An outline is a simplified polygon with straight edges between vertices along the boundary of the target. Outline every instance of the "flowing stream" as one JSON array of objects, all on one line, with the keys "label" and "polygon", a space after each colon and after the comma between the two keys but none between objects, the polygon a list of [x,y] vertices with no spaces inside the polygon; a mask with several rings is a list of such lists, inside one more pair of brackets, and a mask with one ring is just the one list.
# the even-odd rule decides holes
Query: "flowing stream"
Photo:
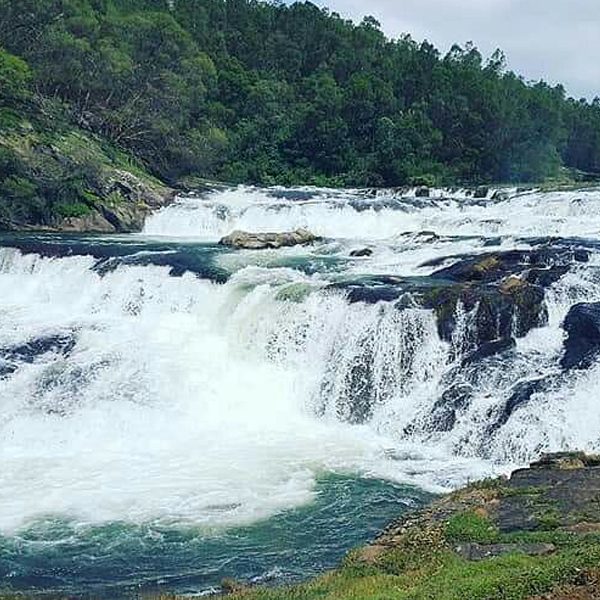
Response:
[{"label": "flowing stream", "polygon": [[[236,188],[185,197],[149,218],[142,235],[103,236],[5,234],[0,241],[0,582],[10,589],[83,596],[130,597],[139,591],[173,591],[194,594],[214,592],[224,577],[276,582],[300,579],[334,566],[347,550],[370,539],[386,522],[429,500],[432,494],[523,464],[548,450],[600,450],[600,366],[563,374],[559,364],[565,339],[561,324],[573,304],[600,300],[600,191],[545,192],[506,190],[477,199],[465,191],[436,191],[423,198],[410,193]],[[589,252],[589,262],[574,264],[545,290],[546,322],[518,337],[512,351],[466,364],[474,327],[467,313],[458,314],[451,340],[441,337],[434,311],[382,297],[376,301],[355,301],[348,295],[353,284],[399,278],[418,285],[444,264],[492,252],[533,249],[542,240],[575,245]],[[237,251],[218,246],[219,239],[234,230],[287,231],[304,226],[323,239],[311,246],[259,251]],[[449,418],[440,416],[440,399],[459,386],[469,386],[469,399]],[[549,382],[508,414],[505,408],[517,385],[542,379]],[[353,251],[367,248],[368,256],[352,257]]]}]

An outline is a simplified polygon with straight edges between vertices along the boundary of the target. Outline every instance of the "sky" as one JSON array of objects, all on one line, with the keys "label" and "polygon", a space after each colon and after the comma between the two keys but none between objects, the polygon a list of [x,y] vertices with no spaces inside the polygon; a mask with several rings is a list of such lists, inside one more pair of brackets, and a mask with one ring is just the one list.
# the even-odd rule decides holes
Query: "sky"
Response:
[{"label": "sky", "polygon": [[531,80],[544,79],[550,83],[563,83],[569,95],[591,99],[600,95],[600,0],[312,0],[316,4],[327,7],[345,17],[360,20],[366,14],[372,15],[382,24],[382,28],[389,36],[396,37],[403,33],[410,33],[415,40],[427,39],[442,51],[448,50],[453,43],[463,44],[472,40],[486,58],[498,47],[506,53],[509,68]]}]

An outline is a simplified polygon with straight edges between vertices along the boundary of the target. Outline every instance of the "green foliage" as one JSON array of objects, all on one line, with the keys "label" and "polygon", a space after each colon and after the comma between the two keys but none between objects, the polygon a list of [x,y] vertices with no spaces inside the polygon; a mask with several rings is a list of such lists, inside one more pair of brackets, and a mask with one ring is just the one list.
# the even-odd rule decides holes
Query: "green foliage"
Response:
[{"label": "green foliage", "polygon": [[71,203],[56,203],[55,208],[56,212],[62,217],[66,218],[75,217],[82,217],[90,213],[90,208],[88,205],[81,202],[75,202]]},{"label": "green foliage", "polygon": [[536,519],[538,523],[538,527],[543,530],[547,531],[551,531],[556,529],[561,525],[560,516],[560,512],[554,507],[545,507],[540,513],[536,515]]},{"label": "green foliage", "polygon": [[17,176],[9,176],[3,180],[0,189],[3,195],[7,196],[9,198],[17,200],[27,200],[33,198],[36,194],[37,190],[35,184],[27,179]]},{"label": "green foliage", "polygon": [[0,0],[0,130],[18,126],[19,114],[35,119],[41,128],[79,128],[102,137],[126,156],[134,156],[158,177],[173,182],[195,176],[250,183],[372,186],[529,181],[558,177],[562,165],[590,173],[600,173],[600,103],[567,99],[563,87],[528,83],[506,69],[503,54],[497,51],[486,61],[472,44],[454,47],[444,56],[428,43],[417,43],[408,36],[387,40],[375,19],[366,18],[359,26],[308,2],[292,4],[257,0],[191,0],[170,2],[159,0]]},{"label": "green foliage", "polygon": [[8,53],[0,46],[0,108],[18,106],[30,96],[30,88],[31,74],[27,63],[19,58]]}]

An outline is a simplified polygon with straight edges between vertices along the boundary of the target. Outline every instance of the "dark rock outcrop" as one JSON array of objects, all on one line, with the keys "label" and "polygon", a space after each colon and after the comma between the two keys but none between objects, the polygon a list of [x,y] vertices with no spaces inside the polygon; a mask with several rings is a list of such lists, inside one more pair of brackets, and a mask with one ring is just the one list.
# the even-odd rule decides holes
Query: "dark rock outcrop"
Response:
[{"label": "dark rock outcrop", "polygon": [[34,361],[37,357],[50,352],[66,355],[70,354],[76,344],[76,339],[74,333],[62,333],[58,334],[37,338],[23,344],[0,348],[0,357],[8,361],[17,361],[29,363]]},{"label": "dark rock outcrop", "polygon": [[94,190],[94,199],[90,201],[88,213],[79,217],[69,217],[64,219],[58,227],[61,231],[74,232],[117,233],[137,232],[142,230],[146,218],[151,212],[167,205],[175,199],[175,191],[163,185],[148,178],[144,179],[124,170],[113,170],[104,175],[97,184]]},{"label": "dark rock outcrop", "polygon": [[[456,516],[468,515],[482,525],[487,524],[488,530],[473,530],[472,539],[468,528],[459,532],[461,540],[453,546],[454,551],[467,560],[482,560],[507,553],[523,553],[535,556],[551,553],[558,549],[546,544],[540,545],[535,539],[527,540],[529,532],[552,531],[567,531],[576,535],[600,531],[600,457],[590,456],[579,452],[544,455],[541,460],[528,468],[515,471],[510,477],[471,485],[433,503],[430,507],[390,525],[374,543],[375,548],[382,550],[396,546],[417,530],[444,528]],[[513,536],[520,533],[518,541],[503,539],[504,535]],[[446,536],[453,538],[451,530]],[[478,539],[483,535],[486,540]]]},{"label": "dark rock outcrop", "polygon": [[567,338],[565,342],[565,352],[560,365],[565,369],[582,369],[589,368],[600,355],[600,303],[588,303],[586,304],[578,304],[571,308],[566,318],[563,326],[567,334]]},{"label": "dark rock outcrop", "polygon": [[[365,276],[332,284],[331,289],[343,290],[351,303],[359,302],[371,304],[390,301],[398,311],[415,308],[424,308],[434,312],[439,336],[451,345],[451,357],[459,361],[445,378],[444,392],[428,416],[421,415],[407,427],[407,431],[451,431],[471,400],[471,393],[454,395],[463,382],[468,385],[470,376],[476,377],[480,365],[489,360],[498,360],[515,350],[516,339],[547,323],[548,316],[544,289],[558,280],[575,264],[590,259],[587,251],[575,246],[543,239],[533,242],[533,249],[490,253],[474,257],[455,257],[455,264],[443,267],[444,259],[426,265],[442,267],[430,275],[421,277]],[[553,381],[532,381],[519,382],[507,397],[505,403],[489,413],[490,434],[506,424],[514,412],[526,405],[534,394],[547,388]],[[598,345],[600,349],[600,325],[597,331]]]},{"label": "dark rock outcrop", "polygon": [[24,343],[5,347],[0,347],[0,379],[11,375],[19,369],[20,365],[33,363],[40,357],[46,354],[51,353],[60,354],[65,356],[69,356],[73,350],[77,342],[76,336],[74,332],[67,332],[36,338]]},{"label": "dark rock outcrop", "polygon": [[526,531],[556,529],[570,529],[583,523],[600,523],[600,458],[578,453],[565,452],[543,456],[541,460],[532,464],[530,468],[514,471],[506,485],[507,489],[512,491],[495,508],[494,513],[500,531],[509,533],[520,530]]},{"label": "dark rock outcrop", "polygon": [[463,359],[461,365],[463,367],[474,363],[478,363],[485,359],[493,356],[502,355],[514,350],[516,346],[516,341],[512,338],[507,337],[492,341],[483,343],[475,350],[467,354]]},{"label": "dark rock outcrop", "polygon": [[527,334],[531,329],[544,325],[547,319],[547,311],[544,300],[544,290],[538,286],[523,282],[517,286],[504,287],[491,284],[477,285],[470,282],[466,284],[447,285],[436,288],[423,295],[422,303],[425,308],[433,309],[437,315],[439,333],[442,339],[450,341],[460,323],[457,309],[460,304],[464,312],[471,313],[471,323],[473,334],[473,349],[479,348],[484,344],[516,336],[521,337]]},{"label": "dark rock outcrop", "polygon": [[509,397],[500,410],[495,416],[492,423],[487,430],[491,434],[501,427],[507,424],[511,416],[520,408],[526,405],[531,399],[534,394],[544,391],[548,383],[547,379],[542,378],[528,381],[524,381],[517,383],[511,391]]},{"label": "dark rock outcrop", "polygon": [[[472,335],[470,352],[481,349],[481,357],[505,350],[510,339],[526,335],[531,329],[544,325],[548,319],[543,288],[514,276],[502,281],[471,279],[464,275],[457,279],[444,277],[445,272],[438,272],[429,277],[405,279],[391,276],[364,277],[353,281],[334,284],[332,288],[345,290],[349,301],[373,304],[383,301],[390,302],[396,301],[398,310],[413,307],[420,307],[435,311],[440,338],[450,342],[460,324],[461,314],[469,313],[469,323]],[[492,344],[483,349],[484,344]]]},{"label": "dark rock outcrop", "polygon": [[362,248],[364,249],[359,249],[351,251],[350,254],[351,257],[359,258],[362,257],[369,257],[373,255],[373,250],[369,248]]},{"label": "dark rock outcrop", "polygon": [[235,231],[220,240],[220,245],[231,247],[237,249],[248,249],[252,250],[271,249],[301,245],[306,245],[319,240],[319,238],[306,229],[299,229],[293,232],[273,233],[253,233],[242,231]]},{"label": "dark rock outcrop", "polygon": [[466,408],[471,400],[473,389],[469,384],[456,384],[443,392],[440,398],[434,405],[431,412],[427,417],[426,427],[431,430],[441,432],[450,432],[454,427],[458,418],[458,414]]},{"label": "dark rock outcrop", "polygon": [[[568,271],[570,265],[574,263],[583,263],[589,261],[589,252],[582,248],[558,245],[554,245],[547,243],[530,250],[514,250],[487,254],[475,257],[457,257],[459,261],[448,267],[443,268],[435,273],[435,277],[461,282],[494,282],[513,276],[517,276],[531,283],[542,284],[546,286],[552,284]],[[423,266],[435,266],[445,259],[436,259]]]}]

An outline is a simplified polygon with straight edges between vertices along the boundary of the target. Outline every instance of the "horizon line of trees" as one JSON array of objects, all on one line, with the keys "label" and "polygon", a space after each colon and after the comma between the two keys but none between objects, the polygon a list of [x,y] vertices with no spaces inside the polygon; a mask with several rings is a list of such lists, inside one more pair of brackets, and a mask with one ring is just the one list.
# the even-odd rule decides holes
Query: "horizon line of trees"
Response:
[{"label": "horizon line of trees", "polygon": [[570,99],[561,85],[551,86],[542,81],[530,83],[506,68],[505,56],[499,50],[486,60],[473,44],[455,45],[444,56],[427,41],[418,43],[408,35],[389,40],[371,16],[356,24],[307,1],[293,4],[247,0],[0,0],[0,111],[28,112],[46,127],[56,126],[43,107],[58,106],[68,123],[98,135],[138,157],[151,172],[170,183],[192,176],[258,184],[401,185],[413,183],[475,183],[543,180],[557,175],[562,167],[600,175],[600,100]]}]

